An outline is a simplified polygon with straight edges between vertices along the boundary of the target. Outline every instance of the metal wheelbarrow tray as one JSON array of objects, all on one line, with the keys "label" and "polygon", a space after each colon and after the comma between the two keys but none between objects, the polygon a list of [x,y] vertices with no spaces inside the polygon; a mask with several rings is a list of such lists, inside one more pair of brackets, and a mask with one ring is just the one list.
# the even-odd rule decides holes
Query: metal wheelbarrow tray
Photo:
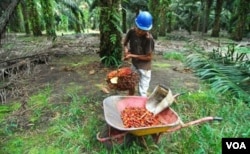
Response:
[{"label": "metal wheelbarrow tray", "polygon": [[148,98],[139,96],[110,96],[106,98],[105,98],[103,102],[105,120],[106,120],[107,124],[116,129],[125,132],[127,132],[136,136],[141,136],[145,135],[156,134],[166,132],[172,132],[185,127],[196,124],[208,121],[215,120],[221,120],[221,118],[215,117],[207,117],[190,122],[186,124],[183,123],[178,115],[173,109],[169,107],[164,110],[157,115],[157,118],[161,121],[161,125],[152,126],[148,127],[130,128],[125,128],[123,124],[123,122],[121,118],[121,112],[127,107],[136,107],[145,108]]}]

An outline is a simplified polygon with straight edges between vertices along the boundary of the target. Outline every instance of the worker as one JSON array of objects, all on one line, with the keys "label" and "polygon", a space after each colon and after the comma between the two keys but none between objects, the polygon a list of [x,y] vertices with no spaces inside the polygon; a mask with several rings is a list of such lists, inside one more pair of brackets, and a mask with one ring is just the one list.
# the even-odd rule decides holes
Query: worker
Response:
[{"label": "worker", "polygon": [[[138,91],[140,96],[144,96],[147,97],[147,93],[149,88],[151,77],[151,69],[152,53],[154,50],[154,40],[150,32],[148,32],[152,29],[153,25],[153,19],[151,14],[147,11],[140,11],[138,15],[136,16],[135,21],[135,26],[128,31],[126,35],[123,43],[124,49],[124,60],[126,60],[131,59],[132,63],[131,67],[133,71],[135,71],[139,74],[140,78],[138,86]],[[134,89],[128,93],[131,93],[129,94],[135,93],[135,89]]]}]

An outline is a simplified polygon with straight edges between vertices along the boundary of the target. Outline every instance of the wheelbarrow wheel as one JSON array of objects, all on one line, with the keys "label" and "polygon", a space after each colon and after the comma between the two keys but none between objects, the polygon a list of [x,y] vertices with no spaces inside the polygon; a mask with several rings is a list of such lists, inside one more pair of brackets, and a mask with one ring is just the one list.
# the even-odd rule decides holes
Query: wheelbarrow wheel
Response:
[{"label": "wheelbarrow wheel", "polygon": [[99,136],[100,138],[104,138],[106,139],[102,141],[106,147],[106,148],[110,150],[114,147],[129,147],[131,144],[136,138],[134,135],[127,133],[123,131],[118,130],[112,127],[107,124],[105,124],[101,129]]}]

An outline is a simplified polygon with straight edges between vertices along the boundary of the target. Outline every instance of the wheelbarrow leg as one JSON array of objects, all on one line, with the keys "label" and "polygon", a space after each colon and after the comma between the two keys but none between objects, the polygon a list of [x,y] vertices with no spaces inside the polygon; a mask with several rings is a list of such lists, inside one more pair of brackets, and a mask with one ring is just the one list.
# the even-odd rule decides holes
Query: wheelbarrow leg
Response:
[{"label": "wheelbarrow leg", "polygon": [[148,150],[149,149],[145,140],[144,136],[141,136],[139,137],[143,146]]},{"label": "wheelbarrow leg", "polygon": [[152,134],[151,136],[155,144],[158,144],[159,143],[159,139],[162,133],[158,133],[156,134]]},{"label": "wheelbarrow leg", "polygon": [[[155,144],[158,144],[159,140],[160,137],[162,133],[156,133],[158,134],[154,134],[150,135],[152,139]],[[140,142],[142,145],[143,146],[148,150],[149,149],[146,141],[144,137],[145,136],[141,136],[137,137],[140,139]]]}]

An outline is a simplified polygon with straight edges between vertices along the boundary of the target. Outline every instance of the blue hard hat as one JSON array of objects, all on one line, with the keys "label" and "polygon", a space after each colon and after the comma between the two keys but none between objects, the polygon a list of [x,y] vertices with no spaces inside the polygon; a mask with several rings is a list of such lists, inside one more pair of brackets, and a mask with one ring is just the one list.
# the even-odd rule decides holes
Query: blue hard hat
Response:
[{"label": "blue hard hat", "polygon": [[135,23],[136,25],[139,29],[147,31],[151,29],[152,27],[152,22],[153,18],[151,14],[149,12],[145,11],[140,11],[135,20]]}]

